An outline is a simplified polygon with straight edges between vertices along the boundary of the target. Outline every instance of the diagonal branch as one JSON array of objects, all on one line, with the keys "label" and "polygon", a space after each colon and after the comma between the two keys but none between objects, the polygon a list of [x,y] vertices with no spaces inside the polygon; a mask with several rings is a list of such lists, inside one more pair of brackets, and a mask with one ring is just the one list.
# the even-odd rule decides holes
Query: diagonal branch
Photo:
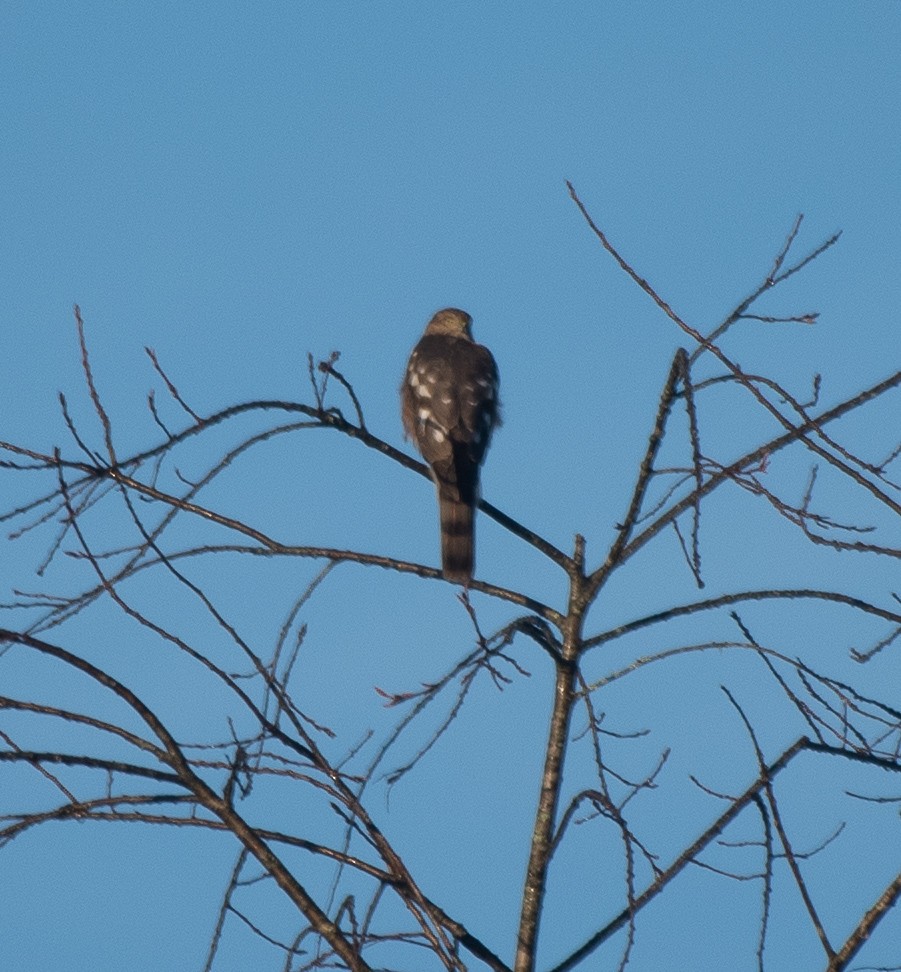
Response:
[{"label": "diagonal branch", "polygon": [[319,907],[311,896],[252,827],[247,824],[230,803],[217,794],[193,771],[180,747],[153,711],[133,692],[109,674],[63,648],[22,633],[0,629],[0,641],[20,644],[61,661],[86,675],[116,695],[134,711],[159,739],[165,751],[164,761],[171,767],[180,784],[190,791],[201,805],[217,816],[268,872],[321,936],[326,939],[353,972],[370,972],[370,968],[337,927]]},{"label": "diagonal branch", "polygon": [[872,934],[878,924],[888,913],[901,897],[901,872],[889,884],[871,908],[866,912],[857,926],[842,946],[834,955],[826,972],[843,972]]},{"label": "diagonal branch", "polygon": [[639,516],[653,471],[653,465],[663,439],[667,422],[676,394],[677,381],[683,373],[685,358],[684,349],[680,349],[675,355],[661,396],[655,421],[644,456],[640,464],[638,478],[626,515],[618,529],[618,535],[611,548],[604,563],[591,577],[592,590],[599,589],[609,573],[620,561],[622,553],[632,535]]},{"label": "diagonal branch", "polygon": [[[754,383],[719,347],[682,319],[645,279],[640,276],[617,251],[600,228],[594,223],[571,184],[567,183],[571,196],[602,245],[613,257],[619,265],[677,326],[692,337],[698,344],[717,358],[735,378],[780,425],[803,441],[804,445],[870,492],[881,502],[897,513],[901,514],[901,505],[876,485],[850,466],[844,459],[830,452],[807,434],[812,431],[835,447],[815,422],[810,421],[801,405],[784,389],[775,385],[781,398],[790,405],[803,418],[802,425],[796,426],[758,389]],[[819,253],[836,241],[837,237],[820,247]],[[806,262],[815,257],[811,255]],[[837,447],[840,453],[845,452]]]},{"label": "diagonal branch", "polygon": [[824,600],[845,605],[901,625],[901,612],[884,609],[858,598],[840,592],[809,589],[775,589],[738,592],[675,607],[628,622],[586,639],[583,644],[585,649],[600,645],[653,625],[667,622],[671,619],[748,601],[792,599],[805,599]]},{"label": "diagonal branch", "polygon": [[[676,503],[622,549],[619,560],[623,563],[702,497],[708,495],[723,483],[731,480],[745,469],[756,464],[804,437],[811,430],[828,424],[875,399],[889,390],[901,385],[901,369],[889,377],[854,396],[793,428],[763,445],[756,448],[710,476],[700,489],[696,489]],[[890,505],[898,505],[892,500]]]}]

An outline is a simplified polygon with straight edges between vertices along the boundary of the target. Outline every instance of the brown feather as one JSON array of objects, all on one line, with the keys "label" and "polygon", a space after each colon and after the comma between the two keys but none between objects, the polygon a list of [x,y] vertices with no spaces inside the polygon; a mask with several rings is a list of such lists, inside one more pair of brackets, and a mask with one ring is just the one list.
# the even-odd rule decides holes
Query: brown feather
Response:
[{"label": "brown feather", "polygon": [[468,585],[472,579],[474,568],[474,511],[471,505],[461,500],[457,491],[439,487],[438,496],[441,538],[442,571],[445,579],[453,583]]}]

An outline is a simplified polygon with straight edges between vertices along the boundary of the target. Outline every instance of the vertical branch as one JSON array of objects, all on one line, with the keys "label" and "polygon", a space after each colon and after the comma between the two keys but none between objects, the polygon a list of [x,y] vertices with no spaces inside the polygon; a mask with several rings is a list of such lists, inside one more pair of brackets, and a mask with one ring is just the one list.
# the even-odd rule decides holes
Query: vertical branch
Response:
[{"label": "vertical branch", "polygon": [[84,325],[79,305],[75,304],[74,309],[83,369],[90,397],[103,427],[105,440],[110,462],[113,466],[117,464],[116,455],[113,445],[111,423],[108,415],[102,404],[93,378],[84,331]]},{"label": "vertical branch", "polygon": [[231,907],[231,900],[238,883],[249,853],[245,847],[239,853],[220,906],[216,924],[212,936],[206,962],[203,968],[203,972],[212,972],[213,963],[218,952],[227,916]]},{"label": "vertical branch", "polygon": [[682,380],[685,394],[686,410],[689,422],[689,430],[692,455],[692,464],[696,486],[693,507],[691,566],[699,588],[704,588],[704,583],[701,576],[701,565],[699,539],[700,521],[700,499],[703,482],[700,442],[693,384],[690,372],[690,364],[683,348],[676,355],[682,366]]},{"label": "vertical branch", "polygon": [[760,776],[773,825],[782,845],[784,854],[814,928],[826,954],[830,961],[834,958],[835,954],[801,873],[793,850],[782,822],[772,783],[772,777],[768,770],[763,754],[750,721],[732,694],[725,686],[720,686],[738,713],[746,728],[755,751],[760,771]]},{"label": "vertical branch", "polygon": [[763,800],[758,796],[754,796],[754,802],[760,814],[764,833],[764,862],[761,918],[757,954],[758,972],[764,972],[764,952],[769,921],[772,896],[773,866],[774,855],[771,823]]},{"label": "vertical branch", "polygon": [[560,794],[570,724],[576,696],[575,689],[579,673],[578,663],[584,614],[591,599],[584,571],[584,538],[578,535],[570,578],[570,591],[568,612],[563,628],[563,640],[560,657],[556,661],[555,692],[539,798],[523,895],[514,972],[534,972],[537,941],[549,866],[554,848],[554,828]]},{"label": "vertical branch", "polygon": [[575,663],[561,660],[557,665],[554,704],[550,725],[545,761],[524,889],[514,972],[533,972],[535,965],[537,939],[550,859],[553,852],[553,832],[559,798],[568,732],[575,698],[574,689],[576,669]]},{"label": "vertical branch", "polygon": [[834,956],[834,951],[830,943],[800,870],[798,863],[781,820],[771,780],[766,778],[764,789],[773,823],[782,845],[784,854],[814,928],[826,954],[831,960]]}]

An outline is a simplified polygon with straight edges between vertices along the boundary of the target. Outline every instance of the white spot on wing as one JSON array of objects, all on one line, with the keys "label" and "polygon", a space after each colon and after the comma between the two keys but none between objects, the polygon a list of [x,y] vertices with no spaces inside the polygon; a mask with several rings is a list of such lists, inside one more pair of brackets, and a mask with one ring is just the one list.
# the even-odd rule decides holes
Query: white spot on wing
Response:
[{"label": "white spot on wing", "polygon": [[432,431],[432,436],[436,443],[440,443],[444,441],[445,437],[444,433],[441,429],[435,428]]}]

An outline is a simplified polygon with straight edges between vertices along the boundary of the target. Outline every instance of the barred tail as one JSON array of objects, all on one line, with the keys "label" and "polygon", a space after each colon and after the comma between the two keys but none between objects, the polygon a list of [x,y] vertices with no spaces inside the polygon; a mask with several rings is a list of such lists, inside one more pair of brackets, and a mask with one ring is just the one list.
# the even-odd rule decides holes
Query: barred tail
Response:
[{"label": "barred tail", "polygon": [[457,490],[439,490],[438,498],[441,534],[442,568],[445,579],[454,583],[468,585],[472,578],[474,566],[474,506],[460,500]]}]

